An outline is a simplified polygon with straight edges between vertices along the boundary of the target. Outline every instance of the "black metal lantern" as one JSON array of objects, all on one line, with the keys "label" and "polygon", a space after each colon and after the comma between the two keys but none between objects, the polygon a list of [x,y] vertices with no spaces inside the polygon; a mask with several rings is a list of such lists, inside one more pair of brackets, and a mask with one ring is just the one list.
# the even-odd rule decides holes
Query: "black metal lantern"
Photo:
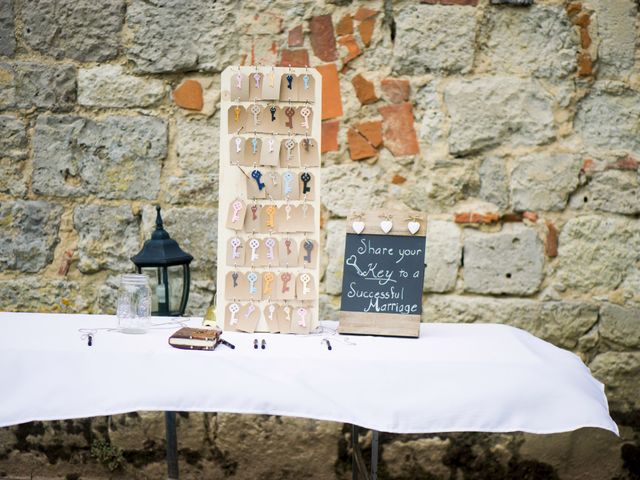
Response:
[{"label": "black metal lantern", "polygon": [[189,265],[193,258],[190,254],[183,251],[175,240],[171,239],[169,233],[164,229],[160,211],[160,206],[156,206],[157,213],[156,220],[156,227],[150,239],[145,242],[141,252],[130,258],[136,266],[138,273],[146,274],[150,278],[152,295],[152,315],[165,316],[180,316],[184,314],[189,296],[190,282],[190,270]]}]

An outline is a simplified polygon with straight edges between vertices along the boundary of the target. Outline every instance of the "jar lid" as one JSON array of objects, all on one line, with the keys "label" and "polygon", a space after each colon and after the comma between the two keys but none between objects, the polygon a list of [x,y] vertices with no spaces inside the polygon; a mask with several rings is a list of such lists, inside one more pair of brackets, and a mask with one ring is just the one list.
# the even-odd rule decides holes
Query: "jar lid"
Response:
[{"label": "jar lid", "polygon": [[133,284],[148,284],[148,279],[147,275],[141,274],[122,274],[121,277],[121,281],[122,283]]}]

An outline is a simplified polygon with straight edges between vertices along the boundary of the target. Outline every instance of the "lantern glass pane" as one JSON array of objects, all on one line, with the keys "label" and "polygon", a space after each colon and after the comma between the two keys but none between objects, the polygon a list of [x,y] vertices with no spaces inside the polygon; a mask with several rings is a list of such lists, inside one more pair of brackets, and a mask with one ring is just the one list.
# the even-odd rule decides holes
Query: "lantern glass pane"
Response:
[{"label": "lantern glass pane", "polygon": [[158,311],[158,286],[160,282],[160,269],[156,267],[141,267],[141,273],[145,275],[149,278],[149,284],[151,291],[151,296],[152,304],[151,309],[153,315],[157,315]]},{"label": "lantern glass pane", "polygon": [[168,272],[169,294],[169,312],[176,313],[179,311],[184,288],[184,273],[185,265],[178,265],[176,266],[171,266],[167,268]]}]

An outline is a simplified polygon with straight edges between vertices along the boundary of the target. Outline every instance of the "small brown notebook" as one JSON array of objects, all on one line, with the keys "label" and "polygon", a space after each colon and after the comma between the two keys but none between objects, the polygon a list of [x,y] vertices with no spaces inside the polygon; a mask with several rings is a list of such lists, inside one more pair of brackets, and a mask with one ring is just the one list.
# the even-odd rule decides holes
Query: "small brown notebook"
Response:
[{"label": "small brown notebook", "polygon": [[182,327],[169,337],[168,343],[175,348],[195,350],[214,350],[218,345],[221,332],[220,330],[213,328],[204,328]]}]

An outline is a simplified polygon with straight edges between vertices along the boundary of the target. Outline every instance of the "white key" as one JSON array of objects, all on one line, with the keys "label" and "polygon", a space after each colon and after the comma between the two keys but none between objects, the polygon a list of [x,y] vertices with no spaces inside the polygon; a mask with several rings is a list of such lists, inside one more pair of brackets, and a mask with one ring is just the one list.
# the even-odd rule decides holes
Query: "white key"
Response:
[{"label": "white key", "polygon": [[242,87],[242,77],[241,73],[238,73],[236,76],[236,86],[239,91]]},{"label": "white key", "polygon": [[235,139],[236,149],[236,153],[240,153],[241,152],[242,138],[238,137]]},{"label": "white key", "polygon": [[236,200],[232,205],[233,211],[233,213],[231,221],[232,223],[236,223],[240,218],[239,213],[242,209],[243,208],[243,204],[240,200]]},{"label": "white key", "polygon": [[276,309],[275,305],[270,305],[268,306],[268,310],[269,314],[268,315],[269,321],[273,321],[274,319],[274,314]]},{"label": "white key", "polygon": [[268,149],[269,153],[273,153],[274,151],[274,147],[275,141],[273,138],[269,138],[268,141]]},{"label": "white key", "polygon": [[300,280],[303,286],[303,295],[307,295],[311,292],[310,288],[308,286],[311,280],[311,276],[309,274],[305,273],[300,276]]},{"label": "white key", "polygon": [[251,260],[252,262],[258,260],[258,255],[257,250],[259,247],[259,241],[256,239],[251,239],[249,243],[249,245],[251,249]]},{"label": "white key", "polygon": [[259,119],[258,117],[261,112],[261,107],[256,104],[255,104],[250,107],[250,111],[254,118],[254,125],[258,125],[259,123]]},{"label": "white key", "polygon": [[290,220],[291,218],[291,212],[292,208],[291,206],[287,204],[285,207],[286,220]]},{"label": "white key", "polygon": [[265,244],[267,248],[267,258],[270,260],[274,260],[274,248],[276,243],[275,239],[271,238],[267,238],[265,241]]},{"label": "white key", "polygon": [[233,303],[229,305],[229,310],[231,314],[230,322],[233,326],[234,325],[238,323],[238,319],[236,316],[238,313],[240,309],[239,305],[237,303]]},{"label": "white key", "polygon": [[260,87],[260,83],[261,77],[259,73],[254,73],[253,77],[254,79],[256,88],[259,89]]},{"label": "white key", "polygon": [[283,309],[284,314],[285,312],[286,320],[287,322],[291,322],[291,309],[289,306],[285,306]]},{"label": "white key", "polygon": [[294,177],[293,173],[290,171],[288,171],[283,174],[284,188],[284,195],[286,196],[292,193],[293,189],[292,184]]},{"label": "white key", "polygon": [[232,258],[240,258],[240,254],[239,249],[242,243],[240,239],[238,238],[233,238],[230,243],[232,247]]},{"label": "white key", "polygon": [[299,319],[298,321],[298,325],[302,327],[306,327],[306,317],[308,313],[306,308],[305,308],[300,307],[297,311]]},{"label": "white key", "polygon": [[249,293],[252,294],[256,294],[257,292],[256,281],[257,283],[257,275],[255,272],[251,272],[247,275],[247,279],[249,282]]},{"label": "white key", "polygon": [[302,127],[308,130],[309,129],[309,125],[308,120],[311,113],[311,110],[307,107],[303,107],[300,112],[300,113],[303,118],[303,120],[301,124]]}]

